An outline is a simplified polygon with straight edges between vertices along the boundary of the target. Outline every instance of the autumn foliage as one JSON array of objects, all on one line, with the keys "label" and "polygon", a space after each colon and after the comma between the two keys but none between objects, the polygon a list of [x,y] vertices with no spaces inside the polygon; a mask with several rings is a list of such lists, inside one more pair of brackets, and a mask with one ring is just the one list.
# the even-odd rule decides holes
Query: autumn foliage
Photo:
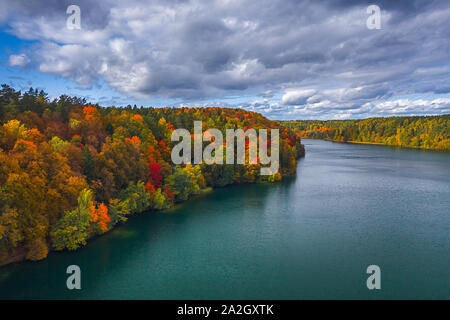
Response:
[{"label": "autumn foliage", "polygon": [[[207,188],[221,187],[232,184],[279,181],[283,176],[295,174],[296,160],[304,151],[299,137],[292,131],[256,113],[240,109],[224,108],[141,108],[128,106],[124,108],[103,108],[97,105],[88,104],[81,98],[63,96],[50,102],[45,92],[31,89],[23,93],[4,85],[0,91],[0,265],[20,259],[39,260],[45,258],[50,250],[74,250],[86,244],[91,237],[107,232],[117,224],[127,220],[130,215],[153,210],[161,210],[200,194]],[[271,176],[260,176],[260,164],[218,165],[174,165],[171,160],[172,141],[171,136],[174,129],[183,128],[193,132],[193,125],[196,120],[202,121],[207,128],[276,128],[280,130],[280,172]],[[228,146],[224,143],[224,151]]]},{"label": "autumn foliage", "polygon": [[100,231],[100,233],[105,233],[108,229],[107,223],[111,220],[109,216],[108,215],[108,208],[103,202],[99,204],[97,208],[93,205],[90,208],[90,209],[92,216],[92,222],[96,223]]},{"label": "autumn foliage", "polygon": [[149,175],[150,181],[156,189],[157,188],[161,188],[162,184],[161,166],[156,163],[152,163],[151,165],[150,163],[150,171]]}]

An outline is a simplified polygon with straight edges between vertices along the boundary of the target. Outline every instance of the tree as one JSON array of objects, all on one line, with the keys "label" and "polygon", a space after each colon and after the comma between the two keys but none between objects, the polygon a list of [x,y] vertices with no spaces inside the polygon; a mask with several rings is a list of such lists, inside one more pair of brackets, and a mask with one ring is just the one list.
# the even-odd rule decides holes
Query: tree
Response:
[{"label": "tree", "polygon": [[167,199],[164,194],[165,193],[161,192],[161,189],[158,189],[155,193],[153,201],[153,205],[152,207],[157,210],[161,210],[167,208],[168,204],[167,203]]},{"label": "tree", "polygon": [[94,222],[96,226],[95,230],[98,234],[102,234],[108,230],[108,226],[107,225],[111,220],[109,216],[108,215],[108,209],[104,203],[100,203],[97,208],[93,204],[90,208],[92,216],[92,222]]},{"label": "tree", "polygon": [[188,199],[190,195],[199,193],[200,189],[197,183],[197,177],[195,177],[195,172],[199,172],[197,170],[193,170],[191,165],[187,165],[185,168],[177,167],[172,175],[167,178],[170,190],[174,193],[175,201],[184,201]]},{"label": "tree", "polygon": [[149,172],[150,180],[156,189],[161,188],[162,183],[161,166],[156,163],[152,163],[150,166],[150,174]]},{"label": "tree", "polygon": [[119,197],[123,201],[127,201],[129,206],[129,211],[132,213],[140,213],[146,210],[150,207],[151,203],[151,198],[150,194],[146,191],[144,183],[141,181],[136,182],[138,183],[131,182],[127,188],[120,192]]},{"label": "tree", "polygon": [[5,259],[8,254],[13,248],[17,247],[24,238],[23,230],[21,228],[18,220],[19,214],[15,208],[6,207],[3,212],[0,216],[0,260]]},{"label": "tree", "polygon": [[111,221],[113,225],[121,221],[126,221],[127,217],[130,213],[130,209],[129,200],[121,201],[118,199],[111,199],[110,203],[109,204],[109,209]]},{"label": "tree", "polygon": [[92,213],[91,209],[93,201],[92,200],[92,191],[88,189],[83,189],[78,199],[78,207],[72,211],[68,211],[58,222],[50,234],[52,239],[53,247],[57,250],[62,250],[67,248],[69,250],[75,250],[81,245],[85,245],[87,237],[88,237],[90,224],[92,220]]},{"label": "tree", "polygon": [[26,257],[29,260],[38,261],[36,260],[41,260],[47,257],[48,251],[48,246],[46,241],[45,238],[36,238],[29,246],[28,251]]}]

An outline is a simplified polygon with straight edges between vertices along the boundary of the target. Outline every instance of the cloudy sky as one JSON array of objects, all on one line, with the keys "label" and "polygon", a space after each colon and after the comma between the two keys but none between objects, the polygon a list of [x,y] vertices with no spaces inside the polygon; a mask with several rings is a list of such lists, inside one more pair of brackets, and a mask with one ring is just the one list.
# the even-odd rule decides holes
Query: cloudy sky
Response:
[{"label": "cloudy sky", "polygon": [[[340,119],[376,116],[433,114],[450,113],[450,1],[414,0],[353,1],[349,0],[320,1],[214,0],[195,1],[183,0],[146,1],[124,0],[116,1],[56,0],[0,0],[0,81],[21,90],[31,86],[44,89],[52,97],[68,94],[86,97],[89,101],[103,105],[183,106],[224,106],[244,108],[259,112],[273,119]],[[67,29],[67,6],[77,4],[81,10],[81,29]],[[368,5],[378,5],[381,10],[381,29],[368,29]]]}]

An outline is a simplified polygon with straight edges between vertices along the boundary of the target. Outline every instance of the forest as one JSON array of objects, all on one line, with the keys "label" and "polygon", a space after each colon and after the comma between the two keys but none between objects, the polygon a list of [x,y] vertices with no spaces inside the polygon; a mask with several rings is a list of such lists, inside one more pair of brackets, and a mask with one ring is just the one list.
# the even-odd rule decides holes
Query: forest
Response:
[{"label": "forest", "polygon": [[307,138],[323,139],[340,142],[347,142],[379,144],[400,147],[405,147],[435,150],[442,150],[446,151],[450,150],[450,114],[434,116],[411,116],[401,117],[371,118],[360,120],[331,120],[327,121],[313,120],[279,121],[279,123],[292,129],[302,137]]},{"label": "forest", "polygon": [[[296,159],[305,154],[299,134],[257,113],[231,108],[200,108],[104,107],[88,104],[85,99],[63,95],[51,101],[43,90],[31,89],[23,93],[3,84],[0,91],[0,265],[22,260],[40,260],[46,257],[50,250],[74,250],[84,245],[91,238],[104,233],[133,215],[147,211],[162,210],[214,188],[234,184],[275,182],[296,172]],[[265,176],[260,174],[260,164],[219,164],[173,165],[171,159],[171,132],[177,128],[184,128],[192,132],[195,119],[203,121],[203,129],[214,128],[221,130],[243,128],[261,128],[280,129],[280,169],[276,174]]]}]

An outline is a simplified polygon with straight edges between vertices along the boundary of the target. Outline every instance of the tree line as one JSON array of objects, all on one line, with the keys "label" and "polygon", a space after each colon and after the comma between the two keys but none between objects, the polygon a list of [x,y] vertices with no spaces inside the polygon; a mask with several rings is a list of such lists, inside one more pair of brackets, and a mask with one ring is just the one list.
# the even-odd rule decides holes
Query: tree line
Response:
[{"label": "tree line", "polygon": [[324,139],[341,142],[373,143],[401,147],[406,147],[436,150],[450,150],[450,113],[445,115],[429,116],[417,116],[374,118],[359,120],[331,120],[327,121],[317,120],[308,120],[280,121],[279,123],[292,129],[302,137],[309,138]]},{"label": "tree line", "polygon": [[[102,107],[90,104],[83,99],[64,95],[51,101],[43,90],[31,89],[23,93],[3,84],[0,93],[0,265],[24,259],[37,260],[45,258],[50,250],[74,250],[86,244],[89,238],[105,233],[119,223],[126,221],[131,215],[153,210],[163,210],[212,188],[235,184],[275,182],[296,172],[296,159],[305,153],[299,136],[289,129],[256,113],[233,108],[184,108]],[[225,133],[225,129],[270,128],[280,130],[280,171],[270,176],[260,175],[260,164],[235,164],[213,165],[199,164],[174,165],[171,160],[171,150],[174,144],[171,140],[172,131],[179,127],[192,131],[195,119],[203,122],[204,130],[215,128]]]}]

